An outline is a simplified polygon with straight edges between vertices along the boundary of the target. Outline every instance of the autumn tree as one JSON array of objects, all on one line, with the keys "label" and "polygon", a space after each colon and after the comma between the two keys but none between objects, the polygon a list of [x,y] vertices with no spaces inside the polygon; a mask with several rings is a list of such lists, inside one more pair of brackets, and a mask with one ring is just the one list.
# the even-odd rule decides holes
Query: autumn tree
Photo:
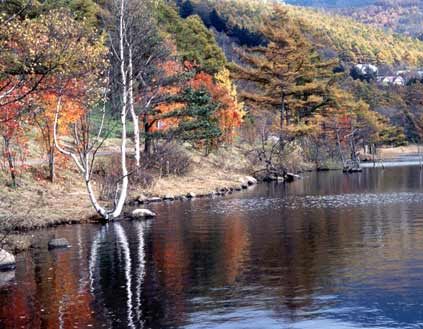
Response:
[{"label": "autumn tree", "polygon": [[204,72],[199,72],[189,83],[189,85],[196,89],[204,88],[209,92],[212,97],[212,99],[218,106],[214,115],[218,121],[219,127],[222,133],[218,141],[215,141],[215,145],[221,142],[231,144],[235,133],[235,129],[239,127],[244,116],[243,103],[238,101],[237,92],[236,88],[230,78],[230,74],[228,70],[224,68],[213,76],[210,75]]},{"label": "autumn tree", "polygon": [[[37,108],[31,113],[32,115],[31,119],[39,130],[39,139],[44,150],[47,156],[49,171],[49,181],[54,182],[56,175],[56,153],[58,153],[54,142],[54,128],[56,112],[57,98],[58,96],[56,92],[44,92],[36,99],[34,104]],[[70,125],[78,121],[85,111],[79,102],[81,96],[79,93],[69,92],[69,89],[67,92],[63,91],[60,92],[62,99],[62,104],[60,113],[60,117],[58,121],[58,128],[57,134],[63,138],[71,136]],[[77,83],[75,80],[75,85],[71,87],[72,89],[77,88]]]},{"label": "autumn tree", "polygon": [[140,102],[142,106],[141,117],[142,126],[144,138],[144,152],[151,155],[154,138],[166,138],[169,142],[172,138],[165,133],[165,129],[170,123],[174,123],[175,120],[167,116],[166,121],[162,116],[170,112],[183,106],[183,102],[175,100],[175,96],[182,91],[187,81],[192,75],[192,65],[188,63],[183,64],[174,57],[171,56],[162,62],[157,64],[155,74],[150,81],[140,92]]},{"label": "autumn tree", "polygon": [[264,27],[260,30],[269,42],[267,46],[260,46],[240,51],[240,59],[243,65],[235,65],[233,76],[240,81],[244,81],[250,84],[249,88],[240,95],[251,106],[258,110],[268,109],[273,112],[279,113],[279,143],[282,148],[286,142],[286,126],[300,123],[303,119],[312,115],[319,108],[325,105],[327,98],[327,88],[333,77],[332,70],[334,63],[323,61],[317,52],[296,26],[287,16],[282,6],[274,5],[274,15],[266,19]]},{"label": "autumn tree", "polygon": [[[27,139],[25,135],[25,125],[22,119],[22,107],[26,105],[21,101],[14,101],[3,107],[0,111],[0,133],[2,138],[3,150],[3,157],[6,161],[11,180],[11,187],[17,187],[17,169],[16,160],[19,152],[26,149]],[[14,98],[15,96],[12,92],[9,97]],[[6,103],[7,99],[5,99]]]},{"label": "autumn tree", "polygon": [[[223,69],[214,76],[202,71],[196,72],[198,68],[189,63],[179,64],[173,60],[162,65],[168,76],[168,85],[163,85],[159,94],[151,103],[153,107],[146,119],[146,141],[151,137],[158,137],[169,140],[173,138],[187,140],[188,130],[192,130],[192,140],[202,140],[201,144],[206,145],[208,150],[222,143],[232,143],[235,131],[240,125],[244,115],[243,104],[238,101],[236,89],[230,79],[228,69]],[[191,129],[188,124],[180,125],[182,120],[195,122],[198,118],[193,106],[198,105],[200,112],[204,112],[206,106],[205,99],[209,102],[207,114],[203,119],[209,121],[210,132],[198,133],[197,129]],[[202,89],[208,96],[199,96]],[[219,128],[220,133],[216,133],[215,126]],[[208,133],[210,140],[206,141]]]},{"label": "autumn tree", "polygon": [[[46,95],[67,89],[67,93],[72,87],[68,84],[77,76],[81,74],[82,62],[85,54],[75,55],[81,50],[95,56],[99,45],[103,42],[94,31],[89,32],[85,23],[77,23],[72,15],[66,10],[53,10],[45,14],[41,14],[33,18],[27,18],[21,19],[17,17],[0,26],[0,112],[5,115],[1,115],[3,136],[12,136],[10,127],[19,128],[30,124],[35,114],[42,114],[42,107],[34,105]],[[49,153],[49,159],[51,179],[53,179],[54,168],[52,139],[50,139],[50,147],[45,150]],[[10,143],[19,141],[13,138],[8,141],[5,147],[11,147]],[[52,126],[51,115],[50,114],[49,134],[51,138]],[[6,150],[7,157],[11,157],[12,153]]]}]

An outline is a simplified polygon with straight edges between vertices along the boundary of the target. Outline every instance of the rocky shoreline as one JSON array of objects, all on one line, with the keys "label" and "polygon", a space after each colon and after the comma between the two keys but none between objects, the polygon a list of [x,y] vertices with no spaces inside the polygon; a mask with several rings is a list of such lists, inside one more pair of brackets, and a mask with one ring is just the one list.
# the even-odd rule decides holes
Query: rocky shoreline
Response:
[{"label": "rocky shoreline", "polygon": [[193,192],[188,192],[187,194],[179,195],[172,195],[158,196],[148,197],[143,194],[139,195],[133,200],[128,203],[131,205],[138,205],[168,201],[181,200],[185,200],[197,198],[203,198],[217,196],[223,196],[227,194],[231,194],[236,191],[241,191],[248,188],[250,186],[255,185],[259,182],[257,179],[251,176],[246,176],[240,179],[240,184],[236,186],[227,187],[223,187],[219,188],[214,191],[208,193],[202,194],[197,194]]}]

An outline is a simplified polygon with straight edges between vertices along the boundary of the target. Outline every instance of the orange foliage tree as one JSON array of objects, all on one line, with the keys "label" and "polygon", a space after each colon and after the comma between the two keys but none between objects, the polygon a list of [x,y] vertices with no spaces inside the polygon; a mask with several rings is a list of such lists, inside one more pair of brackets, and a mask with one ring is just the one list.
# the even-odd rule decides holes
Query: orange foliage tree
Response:
[{"label": "orange foliage tree", "polygon": [[[54,128],[56,113],[56,108],[58,101],[58,94],[51,91],[46,91],[38,95],[37,105],[39,110],[33,112],[33,119],[39,130],[39,138],[47,155],[49,167],[49,180],[53,183],[55,178],[56,158],[60,159],[59,163],[63,163],[68,159],[60,154],[55,147],[54,138]],[[77,122],[84,113],[84,109],[75,94],[68,94],[61,95],[61,104],[60,117],[58,118],[57,133],[61,137],[70,135],[70,130],[69,128],[71,124]],[[78,82],[74,80],[73,87],[78,86]]]},{"label": "orange foliage tree", "polygon": [[[12,187],[16,187],[17,183],[16,181],[17,175],[17,167],[15,161],[19,153],[24,156],[27,149],[27,139],[25,136],[25,130],[24,121],[22,118],[22,108],[26,105],[21,101],[15,101],[9,103],[1,108],[0,113],[0,133],[3,140],[3,157],[6,161],[11,179]],[[9,97],[14,98],[20,97],[14,92],[10,93]],[[8,102],[7,97],[3,101]]]},{"label": "orange foliage tree", "polygon": [[181,121],[194,120],[187,118],[187,113],[192,111],[183,111],[189,105],[182,95],[190,88],[197,92],[204,89],[210,96],[210,101],[216,105],[213,114],[212,120],[216,121],[221,132],[220,137],[214,138],[211,142],[215,146],[221,143],[232,143],[236,130],[240,125],[244,115],[243,104],[238,102],[236,90],[229,77],[229,71],[225,69],[218,72],[214,77],[202,71],[195,73],[196,65],[186,62],[182,65],[175,61],[169,61],[162,64],[163,69],[166,77],[179,76],[186,74],[185,79],[181,79],[176,83],[161,87],[159,91],[161,99],[150,113],[146,121],[149,131],[157,136],[176,135],[178,130],[181,134]]}]

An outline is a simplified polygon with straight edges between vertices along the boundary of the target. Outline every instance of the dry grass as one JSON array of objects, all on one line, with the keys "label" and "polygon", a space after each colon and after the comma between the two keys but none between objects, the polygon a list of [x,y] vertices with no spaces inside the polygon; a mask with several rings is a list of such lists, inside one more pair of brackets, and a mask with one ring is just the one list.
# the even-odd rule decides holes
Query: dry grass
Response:
[{"label": "dry grass", "polygon": [[377,155],[379,159],[390,159],[409,154],[416,154],[420,152],[421,154],[423,151],[423,146],[413,145],[406,145],[408,146],[394,147],[386,147],[377,149]]},{"label": "dry grass", "polygon": [[206,156],[199,152],[193,149],[189,150],[193,164],[190,172],[184,176],[178,176],[158,177],[149,188],[139,189],[134,189],[131,193],[131,198],[136,198],[139,194],[143,194],[151,196],[164,196],[168,195],[179,196],[188,194],[190,192],[197,194],[207,194],[216,191],[217,188],[230,187],[235,187],[240,185],[240,179],[244,177],[249,171],[249,163],[243,154],[241,149],[236,147],[232,147],[227,149],[222,148],[217,151]]},{"label": "dry grass", "polygon": [[76,173],[70,170],[63,171],[57,180],[57,183],[53,184],[39,177],[43,174],[33,169],[21,176],[19,180],[19,187],[13,188],[7,186],[8,177],[4,173],[0,173],[0,223],[3,230],[14,229],[24,230],[43,227],[68,222],[79,222],[84,220],[90,215],[92,215],[92,209],[85,191],[83,184]]},{"label": "dry grass", "polygon": [[240,179],[246,176],[240,174],[222,170],[223,171],[213,171],[216,169],[206,165],[195,166],[195,167],[191,173],[183,177],[171,176],[164,178],[160,178],[156,180],[151,188],[139,191],[144,194],[156,196],[163,196],[168,195],[179,196],[188,194],[190,192],[197,194],[206,194],[214,191],[218,188],[228,187],[235,187],[240,185]]}]

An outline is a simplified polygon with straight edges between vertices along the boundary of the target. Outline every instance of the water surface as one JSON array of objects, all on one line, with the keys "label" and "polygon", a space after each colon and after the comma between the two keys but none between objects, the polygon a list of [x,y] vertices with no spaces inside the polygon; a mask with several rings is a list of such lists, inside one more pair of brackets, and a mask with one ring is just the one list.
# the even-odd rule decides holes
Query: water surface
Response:
[{"label": "water surface", "polygon": [[[0,273],[0,328],[293,328],[423,328],[423,173],[415,165],[384,169],[365,169],[362,174],[347,175],[337,172],[307,174],[303,180],[287,185],[261,185],[224,198],[206,199],[151,205],[151,209],[159,213],[156,220],[144,222],[124,221],[107,225],[70,225],[37,232],[37,248],[19,255],[14,278]],[[47,241],[53,237],[66,237],[73,246],[67,250],[47,251]]]}]

